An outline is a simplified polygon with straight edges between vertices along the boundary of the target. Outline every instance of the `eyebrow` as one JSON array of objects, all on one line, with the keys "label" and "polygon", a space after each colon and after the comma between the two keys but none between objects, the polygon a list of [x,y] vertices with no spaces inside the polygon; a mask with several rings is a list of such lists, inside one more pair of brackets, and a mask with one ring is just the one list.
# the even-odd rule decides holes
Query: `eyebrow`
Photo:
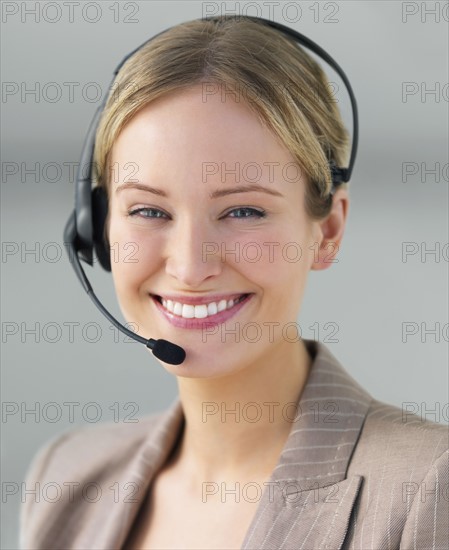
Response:
[{"label": "eyebrow", "polygon": [[[275,196],[284,197],[281,193],[273,189],[269,189],[258,184],[252,184],[245,186],[239,186],[227,189],[217,190],[209,194],[209,198],[216,198],[236,193],[241,193],[255,191],[263,192]],[[137,189],[168,198],[169,196],[165,191],[145,184],[129,182],[124,184],[119,185],[116,189],[116,193],[118,193],[125,189]]]}]

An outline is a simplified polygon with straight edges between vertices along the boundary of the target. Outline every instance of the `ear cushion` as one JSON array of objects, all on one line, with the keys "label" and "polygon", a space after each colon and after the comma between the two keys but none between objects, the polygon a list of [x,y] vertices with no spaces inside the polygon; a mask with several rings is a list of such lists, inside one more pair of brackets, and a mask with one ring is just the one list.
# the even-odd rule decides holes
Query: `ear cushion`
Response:
[{"label": "ear cushion", "polygon": [[108,213],[108,202],[106,193],[103,187],[95,187],[92,191],[92,211],[93,239],[95,252],[101,266],[107,271],[111,271],[110,256],[110,247],[108,242],[104,235],[106,220]]}]

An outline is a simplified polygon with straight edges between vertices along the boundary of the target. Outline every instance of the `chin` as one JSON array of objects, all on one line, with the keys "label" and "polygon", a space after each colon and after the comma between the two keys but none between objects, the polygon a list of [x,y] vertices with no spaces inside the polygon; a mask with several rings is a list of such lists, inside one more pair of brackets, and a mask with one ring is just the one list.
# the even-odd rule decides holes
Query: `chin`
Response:
[{"label": "chin", "polygon": [[197,345],[195,346],[184,345],[178,341],[178,343],[186,350],[186,357],[184,361],[181,365],[175,365],[167,364],[161,361],[161,363],[168,372],[182,378],[203,378],[208,379],[225,377],[237,372],[243,368],[240,357],[241,357],[241,352],[232,357],[228,357],[221,352],[220,362],[217,362],[217,353],[212,344],[207,348],[207,343],[203,349],[199,349]]}]

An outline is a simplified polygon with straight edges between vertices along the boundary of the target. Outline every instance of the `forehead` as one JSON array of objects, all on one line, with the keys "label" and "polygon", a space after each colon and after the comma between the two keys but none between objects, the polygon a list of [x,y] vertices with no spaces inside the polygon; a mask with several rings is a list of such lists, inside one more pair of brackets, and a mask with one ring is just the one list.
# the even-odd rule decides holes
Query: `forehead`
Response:
[{"label": "forehead", "polygon": [[128,162],[135,163],[139,170],[137,179],[144,180],[151,177],[169,179],[177,181],[206,183],[205,178],[222,184],[233,183],[247,184],[254,183],[281,187],[286,191],[286,186],[298,185],[299,166],[295,166],[294,158],[273,131],[267,128],[245,99],[218,86],[199,84],[183,90],[177,90],[155,100],[140,109],[121,131],[112,148],[111,162],[122,164]]},{"label": "forehead", "polygon": [[[251,107],[251,97],[238,95],[220,86],[207,83],[201,83],[182,90],[176,90],[156,99],[140,109],[123,128],[115,142],[114,149],[121,147],[127,141],[144,138],[159,143],[163,140],[171,140],[175,147],[184,136],[184,145],[192,151],[200,151],[200,146],[208,150],[213,146],[226,145],[225,153],[230,150],[236,153],[242,150],[255,155],[259,152],[263,154],[279,154],[281,149],[284,156],[290,156],[278,137],[263,124],[259,116]],[[197,139],[192,143],[188,139],[193,135]]]}]

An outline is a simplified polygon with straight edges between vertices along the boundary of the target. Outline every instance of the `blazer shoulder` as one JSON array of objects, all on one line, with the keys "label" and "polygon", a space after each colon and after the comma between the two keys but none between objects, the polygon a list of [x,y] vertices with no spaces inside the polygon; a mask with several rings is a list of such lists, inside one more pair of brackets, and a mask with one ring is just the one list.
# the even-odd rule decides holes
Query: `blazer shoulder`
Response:
[{"label": "blazer shoulder", "polygon": [[63,467],[65,476],[75,472],[79,475],[80,469],[84,467],[91,469],[97,469],[100,464],[110,462],[113,456],[116,460],[119,455],[128,455],[146,439],[156,427],[164,412],[156,412],[136,419],[138,422],[103,422],[93,425],[86,425],[70,428],[55,436],[39,447],[28,468],[26,479],[31,478],[35,480],[41,479],[50,468],[54,471],[52,466],[57,466],[57,470]]},{"label": "blazer shoulder", "polygon": [[449,437],[448,426],[431,420],[418,414],[419,409],[414,406],[416,404],[406,403],[405,402],[403,408],[374,399],[372,399],[366,417],[364,428],[365,436],[370,433],[381,432],[391,434],[391,436],[397,439],[407,439],[413,436],[417,440],[430,443],[435,441],[440,443],[443,451],[449,447],[449,442],[444,440],[444,436]]},{"label": "blazer shoulder", "polygon": [[369,465],[372,472],[386,468],[404,478],[404,472],[410,472],[413,478],[422,479],[437,460],[449,450],[449,426],[426,419],[406,408],[401,408],[372,398],[351,462],[351,467]]}]

